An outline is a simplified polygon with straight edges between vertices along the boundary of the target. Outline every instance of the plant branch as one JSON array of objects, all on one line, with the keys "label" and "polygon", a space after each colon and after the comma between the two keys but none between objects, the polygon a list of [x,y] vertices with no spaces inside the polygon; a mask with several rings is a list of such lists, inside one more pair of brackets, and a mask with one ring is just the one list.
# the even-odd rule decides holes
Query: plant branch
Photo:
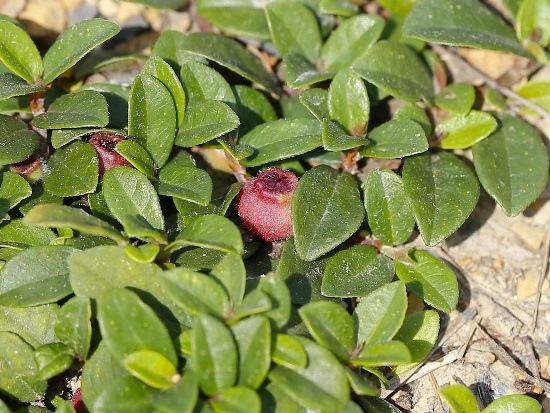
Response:
[{"label": "plant branch", "polygon": [[472,65],[454,51],[440,45],[435,44],[431,44],[432,49],[444,58],[444,56],[449,56],[481,77],[487,85],[497,90],[504,95],[518,102],[534,111],[543,118],[550,120],[550,113],[532,101],[527,99],[504,86],[500,84],[485,73]]}]

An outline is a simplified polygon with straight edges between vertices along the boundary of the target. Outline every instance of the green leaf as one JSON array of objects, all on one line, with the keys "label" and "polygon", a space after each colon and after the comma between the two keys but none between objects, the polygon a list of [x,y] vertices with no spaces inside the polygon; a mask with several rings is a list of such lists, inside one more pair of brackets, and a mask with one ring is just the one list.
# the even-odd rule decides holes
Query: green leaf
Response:
[{"label": "green leaf", "polygon": [[63,228],[68,227],[87,234],[107,237],[121,244],[127,243],[127,240],[121,235],[119,231],[104,221],[93,216],[80,209],[56,204],[39,204],[32,208],[23,219],[23,224],[46,227]]},{"label": "green leaf", "polygon": [[3,372],[0,376],[0,389],[22,402],[32,402],[44,396],[47,386],[47,382],[38,378],[38,371],[36,363],[34,359],[33,349],[19,336],[11,332],[0,331],[0,346],[3,350],[0,355],[0,370]]},{"label": "green leaf", "polygon": [[110,380],[110,385],[95,399],[91,409],[94,413],[109,413],[114,411],[128,413],[148,413],[153,411],[156,404],[155,397],[158,393],[158,390],[154,389],[137,379],[132,377],[121,377],[117,380]]},{"label": "green leaf", "polygon": [[30,157],[39,146],[40,142],[39,136],[30,130],[25,123],[14,117],[0,114],[0,165],[6,165],[23,161]]},{"label": "green leaf", "polygon": [[315,117],[317,120],[322,121],[326,118],[330,118],[329,110],[328,105],[328,91],[320,88],[311,88],[303,91],[299,96],[299,100]]},{"label": "green leaf", "polygon": [[177,75],[170,65],[158,56],[153,55],[152,54],[143,68],[141,73],[151,76],[159,80],[168,90],[172,96],[177,116],[176,127],[180,125],[184,119],[186,102],[186,96],[182,85]]},{"label": "green leaf", "polygon": [[435,98],[435,102],[438,107],[444,110],[465,115],[470,111],[475,101],[475,90],[472,84],[456,82],[458,83],[452,83],[446,86],[444,90],[437,94]]},{"label": "green leaf", "polygon": [[430,42],[457,46],[478,48],[510,52],[526,56],[526,52],[521,46],[517,39],[513,29],[506,24],[502,18],[495,14],[478,0],[465,0],[461,3],[457,3],[450,0],[422,0],[409,14],[403,30],[405,35],[421,39]]},{"label": "green leaf", "polygon": [[363,342],[365,347],[373,346],[373,345],[386,342],[392,339],[402,325],[407,307],[407,300],[405,286],[403,282],[397,281],[385,285],[372,292],[359,302],[353,314],[353,318],[357,332],[357,342]]},{"label": "green leaf", "polygon": [[392,374],[399,375],[409,370],[424,360],[428,355],[434,346],[438,338],[440,325],[438,312],[431,310],[425,310],[407,316],[403,322],[402,326],[394,337],[394,339],[403,342],[409,349],[411,356],[411,363],[403,365],[397,366]]},{"label": "green leaf", "polygon": [[139,143],[130,139],[126,139],[117,143],[114,150],[121,155],[133,165],[137,170],[145,175],[149,180],[156,181],[154,162],[147,150]]},{"label": "green leaf", "polygon": [[237,37],[251,37],[266,41],[270,39],[270,35],[264,11],[264,3],[260,4],[252,0],[227,0],[223,1],[215,0],[199,0],[197,3],[197,12],[204,18],[220,29]]},{"label": "green leaf", "polygon": [[221,318],[227,317],[229,309],[229,300],[227,295],[223,288],[215,279],[204,274],[180,267],[163,272],[160,280],[177,304],[183,307],[189,312],[193,314],[209,314]]},{"label": "green leaf", "polygon": [[237,386],[230,388],[223,391],[209,402],[214,412],[219,413],[260,413],[262,410],[262,405],[261,400],[256,391],[244,386]]},{"label": "green leaf", "polygon": [[0,245],[22,245],[43,246],[48,245],[56,238],[56,234],[52,231],[50,229],[44,228],[33,227],[23,224],[21,219],[18,218],[5,221],[0,224]]},{"label": "green leaf", "polygon": [[409,119],[393,119],[374,128],[368,135],[369,144],[360,150],[360,154],[366,157],[373,157],[385,159],[391,159],[400,158],[427,151],[428,149],[428,142],[424,131],[421,125],[414,121]]},{"label": "green leaf", "polygon": [[382,40],[373,45],[359,59],[355,61],[352,67],[359,75],[369,82],[398,98],[413,102],[423,99],[430,103],[434,100],[432,78],[424,64],[413,50],[404,44],[388,40]]},{"label": "green leaf", "polygon": [[346,366],[345,369],[349,383],[351,388],[356,394],[364,396],[378,396],[380,392],[379,387],[375,384],[374,380],[366,376],[362,370],[355,371]]},{"label": "green leaf", "polygon": [[59,307],[54,304],[47,304],[38,306],[19,308],[21,307],[6,307],[0,306],[0,332],[5,331],[13,332],[19,336],[32,347],[37,347],[41,345],[54,342],[59,341],[55,336],[53,328],[57,318]]},{"label": "green leaf", "polygon": [[273,335],[274,341],[272,353],[272,359],[274,363],[292,369],[297,369],[306,368],[308,361],[308,356],[303,345],[301,343],[297,338],[286,334],[278,333]]},{"label": "green leaf", "polygon": [[237,254],[228,253],[211,271],[210,276],[215,278],[225,289],[230,300],[233,308],[237,307],[242,303],[245,291],[246,283],[246,270],[242,258]]},{"label": "green leaf", "polygon": [[321,291],[324,296],[333,297],[360,297],[368,294],[391,281],[394,276],[394,266],[392,260],[385,256],[378,253],[375,248],[367,245],[357,245],[338,252],[328,259],[324,273],[321,286]]},{"label": "green leaf", "polygon": [[389,342],[379,343],[363,349],[357,358],[351,358],[350,363],[364,367],[378,367],[399,365],[411,362],[411,355],[406,345],[399,341],[394,340]]},{"label": "green leaf", "polygon": [[267,89],[278,94],[279,88],[273,74],[267,72],[258,59],[235,41],[220,34],[203,32],[201,33],[192,33],[181,38],[179,44],[179,52],[183,51],[209,59],[231,70],[249,80],[263,86]]},{"label": "green leaf", "polygon": [[220,321],[209,315],[202,313],[197,316],[193,324],[192,351],[193,356],[191,360],[193,368],[197,375],[202,390],[206,395],[211,396],[228,389],[234,385],[237,379],[238,353],[237,346],[229,329]]},{"label": "green leaf", "polygon": [[366,413],[400,413],[401,411],[396,407],[392,404],[383,399],[376,397],[366,397],[361,400],[361,405]]},{"label": "green leaf", "polygon": [[7,171],[0,173],[0,217],[4,217],[5,214],[15,206],[19,204],[22,200],[31,196],[32,190],[28,182],[21,176],[14,172]]},{"label": "green leaf", "polygon": [[405,191],[410,200],[414,215],[424,242],[430,246],[436,245],[452,234],[461,226],[471,213],[477,203],[479,195],[479,184],[474,174],[462,160],[448,152],[440,152],[436,154],[427,153],[407,158],[404,163],[403,170],[403,179]]},{"label": "green leaf", "polygon": [[333,71],[351,67],[378,39],[382,33],[384,26],[384,19],[376,15],[362,14],[345,20],[333,31],[322,47],[321,52],[321,59],[326,69]]},{"label": "green leaf", "polygon": [[442,387],[439,391],[439,393],[451,409],[451,413],[478,413],[477,401],[474,395],[470,389],[463,385],[449,385]]},{"label": "green leaf", "polygon": [[442,149],[465,149],[484,139],[496,130],[498,124],[495,118],[485,112],[473,110],[466,114],[454,114],[448,117],[436,126],[435,132],[443,138],[439,144]]},{"label": "green leaf", "polygon": [[109,125],[113,128],[120,129],[118,130],[126,129],[128,125],[128,104],[130,87],[122,84],[102,83],[90,83],[82,86],[81,89],[93,90],[101,93],[106,98],[109,109]]},{"label": "green leaf", "polygon": [[135,169],[127,167],[115,167],[106,171],[103,177],[102,184],[104,196],[110,211],[114,217],[122,223],[124,223],[126,215],[136,218],[142,217],[155,229],[162,231],[164,228],[164,218],[157,193],[152,185],[146,177]]},{"label": "green leaf", "polygon": [[222,102],[214,100],[204,100],[188,104],[185,118],[177,134],[175,141],[176,145],[184,147],[190,147],[202,144],[221,136],[237,128],[240,124],[240,120],[233,110],[226,104]]},{"label": "green leaf", "polygon": [[306,57],[309,62],[313,63],[317,62],[322,42],[321,34],[319,29],[319,25],[314,13],[304,5],[298,2],[293,2],[282,0],[267,4],[265,10],[271,36],[271,39],[280,55],[285,56],[289,54],[297,54]]},{"label": "green leaf", "polygon": [[286,82],[291,89],[299,89],[318,83],[322,82],[331,78],[334,76],[334,72],[319,71],[314,63],[308,60],[305,56],[295,53],[291,53],[283,56]]},{"label": "green leaf", "polygon": [[364,136],[367,128],[370,112],[370,102],[366,87],[363,80],[353,71],[349,69],[342,69],[335,76],[328,90],[328,98],[327,102],[329,110],[330,118],[340,123],[351,136]]},{"label": "green leaf", "polygon": [[128,134],[138,138],[140,142],[147,150],[159,168],[163,166],[167,161],[173,145],[176,131],[176,122],[177,116],[175,103],[170,92],[162,82],[147,74],[141,74],[134,79],[130,93],[128,119]]},{"label": "green leaf", "polygon": [[304,347],[308,356],[309,363],[306,367],[298,369],[291,369],[278,365],[272,368],[268,376],[270,380],[307,409],[329,411],[337,411],[349,402],[349,388],[345,371],[338,359],[327,350],[304,338],[296,337]]},{"label": "green leaf", "polygon": [[269,274],[266,276],[261,278],[258,288],[269,296],[272,302],[272,308],[267,312],[264,315],[268,317],[272,323],[274,325],[279,329],[281,329],[286,325],[290,318],[291,310],[291,301],[289,289],[283,280],[273,274]]},{"label": "green leaf", "polygon": [[0,273],[0,305],[6,306],[23,307],[51,303],[55,302],[72,293],[72,289],[70,285],[67,263],[67,257],[77,251],[72,248],[61,246],[42,246],[24,250],[6,263]]},{"label": "green leaf", "polygon": [[43,91],[44,87],[40,85],[29,84],[23,79],[11,73],[0,73],[0,100],[4,100],[13,97],[21,96]]},{"label": "green leaf", "polygon": [[406,102],[397,109],[394,116],[394,119],[409,119],[414,121],[420,124],[424,131],[426,136],[431,136],[433,131],[432,123],[426,112],[426,110],[419,105],[415,103],[410,102]]},{"label": "green leaf", "polygon": [[123,288],[114,288],[98,297],[97,316],[102,336],[110,351],[116,359],[124,364],[129,356],[131,361],[137,361],[133,357],[139,358],[140,354],[132,356],[137,351],[148,350],[159,353],[173,365],[177,365],[177,355],[168,331],[156,313],[140,299],[136,293]]},{"label": "green leaf", "polygon": [[63,197],[78,196],[94,192],[98,183],[99,160],[96,151],[90,144],[79,141],[75,141],[67,145],[56,150],[48,161],[48,173],[44,178],[44,189],[51,194]]},{"label": "green leaf", "polygon": [[233,314],[228,323],[232,325],[240,320],[251,316],[259,314],[263,315],[272,309],[272,299],[265,293],[259,289],[255,289],[246,295],[240,304],[233,310]]},{"label": "green leaf", "polygon": [[321,0],[319,5],[321,13],[328,14],[332,14],[344,16],[352,16],[358,12],[358,6],[349,0]]},{"label": "green leaf", "polygon": [[36,83],[43,70],[42,58],[36,46],[27,32],[20,27],[4,19],[0,19],[0,61],[18,76],[22,78],[30,84]]},{"label": "green leaf", "polygon": [[502,412],[513,413],[540,413],[542,410],[542,406],[534,399],[526,395],[519,395],[507,395],[499,398],[490,403],[483,411],[482,413],[498,413]]},{"label": "green leaf", "polygon": [[153,8],[164,9],[169,9],[176,10],[182,8],[186,4],[188,0],[123,0],[127,2],[142,4]]},{"label": "green leaf", "polygon": [[231,331],[233,335],[237,345],[239,361],[237,385],[249,387],[253,389],[258,389],[264,381],[270,368],[271,362],[271,328],[268,318],[261,316],[253,316],[240,321],[231,327]]},{"label": "green leaf", "polygon": [[379,2],[385,9],[389,10],[393,14],[402,17],[406,16],[417,2],[417,0],[379,0]]},{"label": "green leaf", "polygon": [[[168,243],[167,239],[162,231],[151,226],[151,225],[144,217],[137,215],[124,214],[119,218],[124,228],[126,236],[130,238],[137,238],[146,242],[153,242],[165,245]],[[143,253],[139,252],[135,254],[136,251],[131,249],[131,245],[126,245],[126,250],[130,251],[130,255],[135,258],[141,259],[144,257]]]},{"label": "green leaf", "polygon": [[328,151],[337,152],[359,147],[367,143],[368,139],[348,135],[341,125],[338,123],[329,119],[322,119],[322,133],[323,147]]},{"label": "green leaf", "polygon": [[547,47],[550,43],[550,31],[548,25],[550,17],[550,6],[545,0],[526,0],[521,2],[516,18],[516,33],[519,40],[525,43],[526,41],[533,40],[542,46]]},{"label": "green leaf", "polygon": [[159,195],[164,195],[182,199],[204,206],[208,205],[211,199],[213,186],[211,177],[207,172],[199,168],[193,167],[166,167],[161,169],[158,177],[158,181],[155,185],[157,191]]},{"label": "green leaf", "polygon": [[77,23],[70,27],[61,34],[45,54],[43,59],[44,69],[43,83],[46,84],[50,83],[56,78],[75,65],[76,63],[97,46],[109,39],[120,31],[120,27],[116,23],[101,19],[88,19]]},{"label": "green leaf", "polygon": [[[295,190],[292,200],[292,218],[294,230],[296,250],[301,259],[311,261],[330,251],[350,237],[359,227],[363,220],[364,210],[357,185],[353,177],[346,173],[339,173],[335,170],[327,166],[322,165],[313,168],[302,176]],[[325,194],[320,198],[318,194]]]},{"label": "green leaf", "polygon": [[45,380],[52,378],[66,371],[72,364],[74,360],[71,350],[65,344],[59,343],[50,343],[39,347],[35,350],[34,355],[39,371],[38,378]]},{"label": "green leaf", "polygon": [[403,183],[400,177],[395,173],[387,169],[382,168],[374,170],[369,176],[363,187],[364,193],[364,203],[367,214],[367,221],[372,232],[381,242],[387,245],[399,245],[404,243],[411,237],[415,223],[409,201],[405,193]]},{"label": "green leaf", "polygon": [[[550,109],[550,81],[546,80],[534,80],[526,83],[516,90],[517,93],[535,103],[548,112]],[[491,89],[487,92],[486,99],[490,99],[489,92],[494,91],[493,93],[498,93],[495,89]],[[535,114],[531,109],[525,107],[524,109],[527,114]],[[508,108],[506,102],[503,96],[499,95],[502,100],[504,100],[504,108]]]},{"label": "green leaf", "polygon": [[342,307],[335,303],[324,301],[320,301],[310,303],[300,308],[298,312],[312,337],[321,345],[329,350],[343,363],[347,363],[351,353],[356,345],[356,341],[353,320],[347,311]]},{"label": "green leaf", "polygon": [[172,362],[161,353],[151,350],[139,350],[131,353],[126,356],[123,361],[123,365],[131,374],[150,386],[159,389],[167,389],[174,385],[173,381],[177,374],[176,368]]},{"label": "green leaf", "polygon": [[500,204],[507,216],[516,216],[531,204],[538,197],[545,187],[548,179],[548,155],[540,138],[537,133],[529,124],[522,120],[508,115],[503,115],[500,127],[490,136],[477,144],[473,146],[474,163],[476,171],[480,181],[489,194]]},{"label": "green leaf", "polygon": [[240,120],[239,133],[242,136],[260,124],[273,121],[277,119],[277,115],[273,107],[265,94],[254,88],[244,85],[234,85],[232,89],[236,98],[237,104],[236,112]]},{"label": "green leaf", "polygon": [[240,138],[239,143],[253,147],[256,150],[254,155],[240,162],[245,166],[252,167],[261,165],[308,152],[322,145],[321,130],[321,124],[317,120],[301,118],[294,119],[281,119],[260,125],[255,128],[244,136]]},{"label": "green leaf", "polygon": [[236,102],[236,98],[231,87],[226,79],[219,72],[205,64],[192,60],[185,63],[182,67],[180,73],[180,78],[188,98],[188,102],[196,102],[204,100],[215,100],[223,102],[227,104],[233,109]]},{"label": "green leaf", "polygon": [[171,388],[157,394],[154,413],[192,413],[197,402],[199,389],[197,377],[191,368],[187,368],[181,379]]},{"label": "green leaf", "polygon": [[46,129],[81,128],[84,127],[104,127],[108,124],[109,118],[108,107],[106,99],[101,93],[90,90],[84,90],[60,96],[48,107],[46,112],[37,116],[33,120],[33,125],[39,128]]},{"label": "green leaf", "polygon": [[54,327],[55,334],[62,342],[68,346],[82,359],[86,359],[90,348],[92,329],[91,321],[92,313],[90,300],[77,297],[71,297],[60,309],[56,323]]}]

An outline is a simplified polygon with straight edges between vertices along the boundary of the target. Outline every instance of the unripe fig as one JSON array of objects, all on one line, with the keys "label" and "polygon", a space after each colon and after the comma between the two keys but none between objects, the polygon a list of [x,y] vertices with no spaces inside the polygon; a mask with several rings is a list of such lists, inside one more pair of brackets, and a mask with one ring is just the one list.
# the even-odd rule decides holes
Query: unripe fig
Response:
[{"label": "unripe fig", "polygon": [[93,134],[91,138],[88,141],[95,149],[98,155],[99,163],[99,174],[102,175],[111,168],[117,166],[133,166],[124,157],[115,151],[115,146],[121,141],[126,139],[123,136],[104,132],[98,132]]},{"label": "unripe fig", "polygon": [[249,231],[265,241],[274,241],[288,238],[292,235],[291,204],[292,195],[298,183],[298,178],[294,173],[273,167],[246,182],[239,195],[237,207],[240,219]]}]

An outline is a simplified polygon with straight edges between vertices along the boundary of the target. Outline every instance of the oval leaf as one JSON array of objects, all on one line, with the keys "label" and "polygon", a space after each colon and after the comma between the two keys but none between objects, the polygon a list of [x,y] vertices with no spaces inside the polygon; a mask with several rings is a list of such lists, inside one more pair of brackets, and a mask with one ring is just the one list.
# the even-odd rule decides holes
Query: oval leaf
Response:
[{"label": "oval leaf", "polygon": [[223,391],[209,402],[215,413],[260,413],[262,410],[262,403],[258,393],[248,387],[242,386],[236,386]]},{"label": "oval leaf", "polygon": [[458,82],[450,84],[442,91],[436,95],[435,102],[437,106],[447,111],[466,115],[469,112],[475,101],[475,90],[472,84]]},{"label": "oval leaf", "polygon": [[213,187],[212,179],[208,173],[202,169],[194,167],[166,167],[161,169],[158,176],[158,181],[154,184],[159,195],[165,195],[189,201],[204,206],[208,205],[211,199]]},{"label": "oval leaf", "polygon": [[90,347],[92,332],[92,327],[91,323],[92,313],[90,300],[77,297],[72,297],[62,306],[59,312],[57,321],[54,327],[55,335],[65,344],[75,352],[73,353],[86,360]]},{"label": "oval leaf", "polygon": [[27,181],[15,172],[8,171],[0,173],[0,216],[3,220],[4,214],[5,214],[24,199],[32,195],[32,189]]},{"label": "oval leaf", "polygon": [[[23,79],[11,73],[0,73],[0,100],[4,100],[13,97],[21,96],[43,91],[44,87],[40,85],[29,84]],[[3,112],[8,112],[4,108]]]},{"label": "oval leaf", "polygon": [[30,157],[38,147],[40,143],[40,139],[38,135],[30,130],[25,123],[14,117],[0,114],[0,165],[6,165],[23,161]]},{"label": "oval leaf", "polygon": [[374,367],[393,366],[408,363],[411,361],[411,355],[406,345],[399,341],[394,340],[388,342],[376,344],[363,349],[358,358],[354,358],[350,360],[351,363],[365,367]]},{"label": "oval leaf", "polygon": [[[304,174],[300,180],[295,190],[292,201],[292,218],[295,237],[296,250],[301,259],[311,261],[330,251],[351,236],[359,227],[363,220],[364,210],[357,185],[353,177],[346,173],[339,173],[330,167],[322,165],[314,168]],[[325,194],[321,197],[317,195]]]},{"label": "oval leaf", "polygon": [[35,83],[38,78],[42,73],[43,69],[43,65],[41,56],[36,46],[27,32],[17,25],[10,22],[4,19],[0,19],[0,61],[18,76],[22,78],[30,84]]},{"label": "oval leaf", "polygon": [[495,400],[488,405],[483,411],[483,413],[498,413],[502,412],[513,413],[521,413],[525,412],[532,413],[540,413],[542,410],[542,406],[534,399],[526,395],[506,395]]},{"label": "oval leaf", "polygon": [[147,150],[139,143],[130,139],[126,139],[117,143],[115,147],[115,151],[124,157],[133,166],[150,180],[155,181],[156,179],[154,162]]},{"label": "oval leaf", "polygon": [[411,203],[414,215],[424,242],[430,246],[436,245],[453,233],[464,223],[473,210],[479,197],[479,184],[475,176],[465,163],[453,154],[446,152],[440,152],[436,154],[421,154],[406,159],[403,168],[403,179],[405,191]]},{"label": "oval leaf", "polygon": [[306,368],[308,361],[307,354],[303,346],[297,338],[286,334],[276,333],[274,336],[274,343],[272,355],[273,363],[293,369],[298,368]]},{"label": "oval leaf", "polygon": [[427,151],[429,145],[424,131],[421,125],[414,121],[409,119],[393,119],[373,129],[368,135],[369,144],[360,150],[361,155],[368,157],[374,157],[384,159],[392,159],[404,157]]},{"label": "oval leaf", "polygon": [[122,363],[127,370],[134,376],[150,386],[159,389],[167,389],[174,385],[173,381],[177,374],[177,370],[172,362],[162,354],[152,350],[138,350],[127,355],[124,359]]},{"label": "oval leaf", "polygon": [[69,347],[61,343],[50,343],[39,347],[35,350],[34,355],[39,371],[38,377],[41,379],[46,380],[54,377],[66,371],[72,364],[74,360],[73,355]]},{"label": "oval leaf", "polygon": [[458,114],[452,115],[448,117],[435,128],[435,132],[443,137],[440,143],[440,147],[444,149],[465,149],[484,139],[492,133],[497,127],[497,122],[489,113],[473,110],[466,115]]},{"label": "oval leaf", "polygon": [[548,157],[545,147],[537,133],[529,124],[524,121],[509,115],[503,115],[501,126],[492,135],[473,146],[474,164],[480,181],[489,194],[500,204],[507,216],[516,216],[531,204],[538,197],[545,187],[548,179]]},{"label": "oval leaf", "polygon": [[47,304],[38,306],[26,307],[8,307],[0,306],[0,331],[9,331],[16,334],[32,347],[38,347],[41,345],[59,341],[59,339],[55,336],[53,327],[57,318],[59,308],[57,304]]},{"label": "oval leaf", "polygon": [[449,385],[441,388],[439,393],[448,405],[450,406],[452,413],[477,413],[478,411],[477,401],[472,391],[463,385]]},{"label": "oval leaf", "polygon": [[215,100],[223,102],[227,104],[233,109],[236,102],[235,96],[227,80],[217,71],[206,64],[201,63],[191,60],[183,65],[180,72],[180,78],[188,98],[188,101],[195,103],[204,100]]}]

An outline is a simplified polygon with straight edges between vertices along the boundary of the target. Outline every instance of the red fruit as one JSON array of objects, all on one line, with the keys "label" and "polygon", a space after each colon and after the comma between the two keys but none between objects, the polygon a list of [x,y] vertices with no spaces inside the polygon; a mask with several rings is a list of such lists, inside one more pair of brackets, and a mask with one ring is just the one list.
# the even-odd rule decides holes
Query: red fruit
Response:
[{"label": "red fruit", "polygon": [[84,405],[83,403],[81,390],[79,387],[74,393],[71,399],[71,402],[74,408],[77,413],[84,413]]},{"label": "red fruit", "polygon": [[292,196],[298,182],[298,179],[294,173],[273,167],[246,182],[240,193],[237,206],[239,217],[249,231],[266,241],[274,241],[289,238],[292,234],[291,207]]},{"label": "red fruit", "polygon": [[99,132],[93,134],[88,143],[94,147],[98,155],[99,161],[99,174],[102,175],[111,168],[117,166],[133,166],[124,157],[115,151],[115,148],[117,144],[126,138],[122,136],[103,132]]}]

